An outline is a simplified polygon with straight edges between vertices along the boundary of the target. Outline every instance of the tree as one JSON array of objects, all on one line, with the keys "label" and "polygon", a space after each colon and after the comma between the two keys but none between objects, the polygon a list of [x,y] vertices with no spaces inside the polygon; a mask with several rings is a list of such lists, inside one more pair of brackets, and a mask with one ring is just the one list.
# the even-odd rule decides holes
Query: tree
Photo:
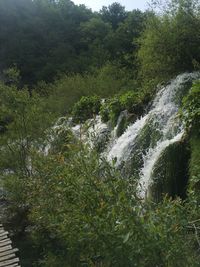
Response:
[{"label": "tree", "polygon": [[124,20],[127,16],[127,12],[125,11],[125,7],[122,6],[118,3],[116,2],[112,4],[107,7],[105,6],[104,5],[100,12],[101,15],[103,20],[106,22],[110,22],[114,30],[115,29],[116,29],[120,23],[124,21]]},{"label": "tree", "polygon": [[30,95],[26,87],[22,91],[13,86],[5,86],[4,84],[0,84],[0,123],[1,129],[0,133],[1,137],[0,144],[0,155],[1,159],[0,166],[0,174],[4,189],[4,193],[9,204],[8,210],[10,211],[9,215],[10,223],[14,221],[16,231],[22,232],[26,226],[27,220],[27,211],[28,207],[26,203],[27,191],[26,183],[32,174],[32,153],[36,150],[40,150],[42,142],[46,137],[46,130],[51,124],[52,116],[48,113],[45,112],[45,102],[42,98],[35,94]]},{"label": "tree", "polygon": [[111,55],[112,60],[116,61],[122,66],[135,72],[137,67],[136,64],[136,53],[138,49],[138,39],[142,33],[147,15],[138,10],[133,10],[131,13],[130,11],[124,21],[119,24],[115,32],[111,33],[108,37],[108,44],[107,42],[108,49]]},{"label": "tree", "polygon": [[164,13],[159,16],[151,15],[146,24],[146,28],[140,40],[141,47],[138,53],[138,57],[141,65],[140,75],[144,81],[150,80],[154,80],[154,85],[158,82],[168,79],[174,75],[186,71],[192,71],[199,61],[200,63],[200,28],[199,9],[193,9],[195,1],[183,1],[173,1],[169,2],[172,4],[176,3],[176,5],[163,11]]}]

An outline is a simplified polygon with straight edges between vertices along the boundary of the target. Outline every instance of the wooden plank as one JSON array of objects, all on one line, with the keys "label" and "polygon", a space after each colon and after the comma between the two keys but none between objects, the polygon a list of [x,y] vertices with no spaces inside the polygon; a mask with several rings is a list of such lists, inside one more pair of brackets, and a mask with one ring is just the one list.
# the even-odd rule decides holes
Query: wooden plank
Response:
[{"label": "wooden plank", "polygon": [[6,267],[19,267],[21,266],[17,264],[19,263],[14,263],[16,264],[13,264],[5,266]]},{"label": "wooden plank", "polygon": [[0,245],[1,243],[11,240],[9,238],[4,238],[6,239],[0,240]]},{"label": "wooden plank", "polygon": [[8,245],[12,244],[11,240],[7,240],[9,241],[5,241],[1,243],[0,244],[0,248]]},{"label": "wooden plank", "polygon": [[12,248],[12,246],[10,245],[3,247],[0,248],[0,252],[4,252],[5,251],[13,249]]},{"label": "wooden plank", "polygon": [[8,233],[7,231],[2,232],[4,233],[0,233],[0,236],[4,236],[9,234]]},{"label": "wooden plank", "polygon": [[8,238],[8,237],[9,236],[5,235],[1,237],[0,236],[0,241],[2,241]]},{"label": "wooden plank", "polygon": [[16,247],[15,249],[7,250],[3,252],[0,252],[0,257],[3,257],[10,254],[18,252],[18,250]]},{"label": "wooden plank", "polygon": [[11,254],[9,254],[5,256],[1,257],[0,258],[0,262],[7,260],[12,259],[16,257],[15,253]]},{"label": "wooden plank", "polygon": [[0,262],[0,267],[10,266],[8,265],[12,264],[20,262],[19,261],[19,259],[18,258],[14,258],[16,259],[9,260],[2,262]]},{"label": "wooden plank", "polygon": [[20,267],[19,263],[19,259],[17,258],[15,253],[19,250],[17,249],[12,249],[12,242],[10,238],[8,236],[9,233],[6,231],[4,229],[1,223],[0,225],[0,267]]},{"label": "wooden plank", "polygon": [[2,236],[0,236],[0,240],[3,240],[8,238],[8,236],[6,235]]},{"label": "wooden plank", "polygon": [[0,243],[0,247],[2,247],[12,244],[12,241],[9,239],[10,240],[6,241]]}]

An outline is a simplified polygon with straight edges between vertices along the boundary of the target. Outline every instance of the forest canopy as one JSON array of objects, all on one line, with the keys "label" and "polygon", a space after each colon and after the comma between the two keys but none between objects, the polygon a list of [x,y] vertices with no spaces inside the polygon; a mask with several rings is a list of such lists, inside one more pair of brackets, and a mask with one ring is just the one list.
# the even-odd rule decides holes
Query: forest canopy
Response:
[{"label": "forest canopy", "polygon": [[101,12],[94,12],[82,5],[78,6],[69,0],[61,0],[57,1],[45,0],[0,0],[0,71],[11,67],[15,64],[21,73],[23,83],[32,84],[42,80],[47,81],[52,81],[55,76],[61,73],[83,73],[91,71],[95,68],[99,68],[109,61],[118,63],[123,66],[133,65],[133,58],[136,51],[136,39],[142,31],[147,13],[136,10],[131,12],[125,11],[124,7],[117,3],[102,8]]}]

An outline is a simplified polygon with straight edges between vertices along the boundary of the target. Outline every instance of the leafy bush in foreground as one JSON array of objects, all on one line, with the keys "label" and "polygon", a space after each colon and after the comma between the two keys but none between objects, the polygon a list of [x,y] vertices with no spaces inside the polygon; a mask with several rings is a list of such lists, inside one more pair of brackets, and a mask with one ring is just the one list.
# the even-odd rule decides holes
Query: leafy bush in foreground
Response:
[{"label": "leafy bush in foreground", "polygon": [[40,157],[35,159],[35,171],[28,183],[30,193],[27,201],[30,208],[29,217],[34,225],[34,237],[36,244],[43,247],[44,258],[40,265],[53,267],[60,266],[99,266],[130,266],[170,266],[174,267],[185,266],[198,266],[199,259],[195,247],[197,243],[194,235],[188,232],[187,228],[191,219],[188,207],[178,199],[174,201],[165,198],[162,203],[157,204],[140,201],[136,193],[136,184],[134,179],[125,180],[111,167],[94,153],[90,154],[87,151],[73,148],[72,152],[58,156]]}]

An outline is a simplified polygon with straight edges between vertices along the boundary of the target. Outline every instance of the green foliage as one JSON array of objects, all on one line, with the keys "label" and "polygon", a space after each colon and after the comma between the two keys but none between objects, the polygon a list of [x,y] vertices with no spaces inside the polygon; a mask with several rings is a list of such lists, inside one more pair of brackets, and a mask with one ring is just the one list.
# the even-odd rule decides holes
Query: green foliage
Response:
[{"label": "green foliage", "polygon": [[127,92],[120,94],[119,94],[112,98],[108,99],[106,99],[104,103],[102,105],[100,111],[101,116],[103,121],[106,122],[111,119],[112,124],[115,125],[119,116],[121,112],[121,111],[126,110],[130,113],[132,113],[137,116],[141,116],[144,111],[144,107],[146,103],[146,95],[137,91],[127,91]]},{"label": "green foliage", "polygon": [[103,122],[107,122],[109,120],[111,121],[113,126],[115,126],[117,122],[117,120],[119,116],[121,111],[122,111],[122,107],[118,97],[116,96],[111,99],[107,99],[102,105],[100,110],[100,114]]},{"label": "green foliage", "polygon": [[199,200],[200,184],[200,138],[198,132],[192,132],[191,136],[190,137],[190,144],[191,156],[189,168],[190,179],[189,182],[189,194],[190,196],[194,196],[195,195]]},{"label": "green foliage", "polygon": [[71,110],[74,104],[81,99],[82,96],[87,96],[96,95],[102,98],[106,98],[111,97],[117,93],[121,91],[126,90],[133,87],[134,89],[137,85],[136,82],[130,75],[126,75],[126,71],[125,70],[111,64],[107,64],[102,68],[98,70],[95,69],[93,74],[89,74],[81,75],[78,74],[69,76],[69,75],[63,76],[52,84],[40,84],[38,91],[42,91],[45,96],[49,91],[49,95],[47,103],[49,111],[56,112],[59,114],[64,115]]},{"label": "green foliage", "polygon": [[[76,122],[82,122],[100,112],[103,121],[111,121],[114,127],[121,112],[126,109],[133,119],[143,113],[145,104],[152,98],[155,83],[164,81],[176,73],[199,68],[200,56],[200,22],[197,1],[175,0],[167,0],[167,6],[161,14],[157,15],[152,12],[126,11],[120,4],[115,3],[94,13],[83,5],[77,6],[72,1],[28,0],[1,0],[0,5],[0,36],[1,42],[0,53],[1,71],[6,84],[0,83],[0,176],[3,189],[2,195],[7,202],[6,219],[16,236],[23,253],[23,265],[29,267],[31,261],[35,266],[68,267],[80,266],[131,267],[168,266],[172,267],[199,266],[199,242],[198,238],[200,171],[199,131],[200,111],[199,94],[200,82],[195,84],[183,102],[183,115],[189,135],[191,156],[189,169],[190,177],[187,201],[183,202],[173,194],[174,200],[165,197],[157,204],[140,200],[137,193],[137,183],[136,178],[123,179],[118,171],[111,166],[94,151],[89,151],[75,139],[69,129],[60,130],[58,126],[48,156],[41,151],[53,120],[55,114],[62,115],[71,111]],[[139,137],[138,147],[143,151],[160,137],[160,133],[150,121]],[[137,177],[142,156],[138,155],[135,147],[136,158],[130,163]],[[25,87],[19,90],[21,72],[23,82],[30,85],[38,83],[32,91]],[[119,135],[127,124],[128,120],[125,116],[118,130]],[[139,78],[144,87],[139,90],[139,82],[135,79],[138,73],[138,64],[140,64]],[[169,160],[168,165],[174,165],[175,152]],[[160,175],[167,170],[158,168]],[[56,76],[57,80],[50,84],[46,82],[53,81]],[[177,173],[183,178],[182,170]],[[100,98],[106,98],[103,105]],[[23,234],[23,244],[21,244],[21,234]]]},{"label": "green foliage", "polygon": [[200,149],[200,140],[199,136],[200,132],[199,133],[200,125],[200,83],[198,80],[192,87],[189,92],[187,96],[183,99],[182,116],[184,121],[187,132],[190,145],[191,156],[189,168],[190,179],[189,184],[189,193],[190,197],[195,195],[197,197],[199,196],[200,184]]},{"label": "green foliage", "polygon": [[47,126],[50,125],[51,119],[51,114],[45,114],[45,101],[36,94],[34,94],[31,97],[27,88],[19,91],[16,87],[10,87],[0,84],[0,95],[1,117],[3,121],[9,118],[9,122],[6,127],[6,134],[0,139],[4,143],[6,139],[10,142],[14,142],[16,140],[22,141],[26,139],[29,144],[34,140],[40,139],[46,129]]},{"label": "green foliage", "polygon": [[99,113],[100,110],[101,100],[99,97],[95,96],[92,96],[88,97],[82,97],[74,106],[72,112],[72,114],[74,122],[83,122],[90,118],[92,118]]},{"label": "green foliage", "polygon": [[192,87],[189,92],[187,96],[183,99],[183,117],[185,124],[186,127],[188,131],[192,129],[192,131],[197,131],[199,134],[200,122],[200,81],[197,81]]},{"label": "green foliage", "polygon": [[187,191],[187,187],[189,178],[188,172],[189,158],[190,156],[188,147],[186,142],[181,141],[174,144],[169,145],[163,152],[157,161],[151,174],[151,178],[153,182],[150,186],[150,194],[153,200],[159,202],[165,194],[167,194],[174,199],[178,196],[182,199],[186,199]]},{"label": "green foliage", "polygon": [[[48,1],[50,0],[2,0],[0,3],[0,37],[1,41],[0,54],[0,63],[1,61],[0,73],[17,63],[22,77],[22,83],[32,85],[43,80],[47,82],[52,82],[58,74],[62,73],[73,74],[90,72],[95,68],[100,68],[110,61],[117,63],[121,58],[125,57],[130,58],[129,62],[124,60],[123,64],[129,68],[133,65],[131,61],[133,47],[132,42],[136,43],[136,39],[141,30],[142,21],[146,18],[137,12],[133,13],[133,18],[130,23],[134,30],[129,32],[125,45],[122,42],[126,29],[120,30],[124,33],[115,35],[115,31],[120,27],[123,28],[122,24],[124,23],[129,25],[129,21],[124,22],[129,13],[119,3],[114,3],[108,7],[104,7],[100,13],[93,12],[84,5],[75,5],[72,1],[68,0]],[[121,53],[119,59],[118,49]]]},{"label": "green foliage", "polygon": [[142,114],[144,109],[145,104],[145,96],[141,93],[140,93],[133,91],[128,91],[128,92],[120,96],[120,101],[122,108],[128,110],[128,112],[137,114],[138,115]]},{"label": "green foliage", "polygon": [[138,63],[136,57],[137,51],[139,47],[137,41],[144,29],[144,23],[148,15],[148,11],[144,13],[139,10],[134,10],[129,12],[123,22],[121,22],[117,28],[112,34],[108,36],[107,41],[107,45],[111,55],[111,59],[118,63],[122,67],[126,67],[127,73],[130,69],[135,78],[137,75]]},{"label": "green foliage", "polygon": [[15,66],[13,67],[12,67],[6,70],[5,69],[3,73],[4,77],[4,82],[9,85],[14,85],[18,86],[20,82],[21,77],[20,76],[20,72],[16,66]]},{"label": "green foliage", "polygon": [[104,5],[100,12],[101,15],[104,21],[111,23],[112,26],[115,30],[118,26],[118,25],[124,21],[127,15],[127,12],[125,11],[125,7],[122,6],[118,3],[116,2],[106,7]]},{"label": "green foliage", "polygon": [[110,118],[109,113],[110,113],[108,101],[107,99],[105,103],[105,99],[101,106],[100,108],[100,112],[101,120],[106,123],[107,122],[108,122]]},{"label": "green foliage", "polygon": [[[69,131],[60,132],[60,143],[55,140],[54,148],[48,156],[43,155],[37,147],[45,137],[45,130],[49,123],[49,114],[44,113],[45,101],[36,95],[30,96],[27,90],[19,91],[15,88],[2,85],[1,92],[1,111],[13,118],[2,135],[1,158],[1,175],[5,192],[5,197],[8,201],[9,220],[17,233],[26,232],[28,226],[32,224],[31,233],[31,250],[36,249],[37,255],[33,260],[37,266],[50,266],[54,267],[61,266],[95,266],[99,264],[103,266],[139,266],[143,267],[152,266],[198,266],[199,259],[195,234],[188,233],[188,228],[191,220],[196,220],[200,214],[197,207],[193,209],[199,203],[197,198],[195,204],[165,198],[157,204],[141,201],[136,193],[137,183],[134,178],[123,179],[117,170],[113,168],[103,159],[93,151],[89,151],[71,137]],[[113,113],[113,118],[124,106],[132,108],[132,104],[140,100],[144,96],[135,93],[127,92],[115,98],[107,105]],[[96,109],[96,103],[100,104],[98,97],[84,98],[79,103],[80,111],[85,108],[91,111],[91,105]],[[24,260],[28,265],[30,258]]]},{"label": "green foliage", "polygon": [[163,11],[161,16],[151,14],[146,24],[146,28],[140,39],[141,46],[138,53],[138,58],[140,62],[140,76],[144,84],[149,84],[154,86],[160,82],[165,81],[178,73],[186,71],[192,71],[194,68],[194,62],[200,62],[200,40],[199,35],[200,28],[199,9],[194,6],[195,1],[172,1],[168,1],[168,8]]},{"label": "green foliage", "polygon": [[179,200],[172,201],[166,198],[160,204],[145,203],[139,200],[136,194],[136,185],[134,179],[122,179],[120,175],[94,153],[90,154],[86,151],[73,148],[70,153],[45,157],[40,156],[35,158],[34,162],[35,170],[28,182],[29,192],[28,201],[30,209],[29,217],[34,225],[34,237],[36,244],[42,245],[44,257],[41,266],[91,266],[99,264],[103,266],[185,266],[198,266],[199,259],[194,247],[196,243],[195,236],[188,234],[187,227],[191,218],[185,205]]},{"label": "green foliage", "polygon": [[27,204],[26,206],[27,186],[26,188],[27,180],[31,175],[32,170],[31,165],[32,151],[36,149],[42,143],[45,138],[46,130],[51,124],[53,117],[45,112],[45,101],[36,94],[30,96],[29,91],[25,88],[20,91],[15,88],[17,87],[11,87],[0,84],[0,110],[1,122],[3,121],[4,130],[1,134],[0,147],[0,155],[1,159],[0,168],[0,172],[1,180],[7,190],[6,191],[6,200],[13,204],[10,205],[9,212],[10,223],[14,221],[16,231],[21,231],[24,227],[26,220]]}]

